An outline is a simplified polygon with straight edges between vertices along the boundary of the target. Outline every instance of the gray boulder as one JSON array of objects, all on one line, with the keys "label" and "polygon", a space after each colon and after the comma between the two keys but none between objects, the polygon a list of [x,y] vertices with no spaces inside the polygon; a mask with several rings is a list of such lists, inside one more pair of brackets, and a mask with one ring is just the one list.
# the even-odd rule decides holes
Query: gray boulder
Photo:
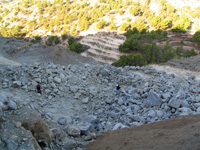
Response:
[{"label": "gray boulder", "polygon": [[169,101],[168,105],[169,107],[176,108],[176,109],[180,107],[182,103],[182,101],[178,99],[173,98]]},{"label": "gray boulder", "polygon": [[153,92],[149,94],[146,101],[144,102],[143,106],[147,108],[153,107],[156,106],[160,107],[161,103],[162,105],[162,100],[158,95],[157,93]]},{"label": "gray boulder", "polygon": [[14,102],[10,100],[8,103],[8,108],[12,110],[17,110],[17,104]]},{"label": "gray boulder", "polygon": [[64,117],[62,117],[57,120],[58,124],[63,125],[67,124],[66,123],[66,118]]}]

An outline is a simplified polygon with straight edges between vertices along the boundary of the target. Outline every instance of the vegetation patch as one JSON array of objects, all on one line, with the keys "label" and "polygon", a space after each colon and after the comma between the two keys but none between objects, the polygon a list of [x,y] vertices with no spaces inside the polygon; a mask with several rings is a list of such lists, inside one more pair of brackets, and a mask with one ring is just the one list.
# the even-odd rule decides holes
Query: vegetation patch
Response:
[{"label": "vegetation patch", "polygon": [[[173,49],[167,40],[166,44],[162,47],[157,45],[156,42],[143,44],[141,44],[148,41],[152,41],[154,39],[160,39],[167,38],[167,32],[160,29],[153,31],[149,32],[145,29],[144,29],[140,32],[136,29],[138,28],[133,28],[133,30],[129,30],[124,34],[127,38],[124,43],[119,46],[119,49],[121,52],[132,53],[130,54],[120,56],[120,59],[114,63],[112,64],[119,67],[120,66],[141,66],[153,63],[163,63],[175,58],[188,57],[197,55],[197,53],[194,49],[188,50],[184,50],[180,47],[175,48],[177,49]],[[133,54],[133,52],[135,53],[137,54]],[[195,34],[198,35],[198,34],[199,33]]]},{"label": "vegetation patch", "polygon": [[77,43],[75,39],[76,38],[70,37],[68,39],[68,48],[72,51],[78,53],[80,53],[84,51],[83,46],[81,43]]}]

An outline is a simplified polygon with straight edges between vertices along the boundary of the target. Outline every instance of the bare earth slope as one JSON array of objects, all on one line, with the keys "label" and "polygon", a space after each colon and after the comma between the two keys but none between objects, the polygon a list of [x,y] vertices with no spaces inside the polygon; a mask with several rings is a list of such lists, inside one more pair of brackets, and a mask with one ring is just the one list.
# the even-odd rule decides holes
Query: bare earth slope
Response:
[{"label": "bare earth slope", "polygon": [[170,150],[168,149],[175,150],[200,150],[200,115],[193,115],[191,116],[184,116],[160,122],[155,122],[148,125],[144,125],[136,127],[123,129],[111,132],[105,133],[98,137],[94,142],[87,145],[86,148],[88,150],[151,150]]},{"label": "bare earth slope", "polygon": [[35,44],[30,43],[23,40],[17,40],[13,38],[8,38],[0,37],[0,64],[16,65],[20,65],[20,63],[27,63],[27,64],[39,62],[51,62],[58,63],[62,65],[66,66],[69,64],[77,64],[82,65],[86,63],[93,64],[97,64],[97,63],[94,59],[81,56],[80,55],[70,51],[68,49],[58,45],[49,47],[42,44],[37,43]]}]

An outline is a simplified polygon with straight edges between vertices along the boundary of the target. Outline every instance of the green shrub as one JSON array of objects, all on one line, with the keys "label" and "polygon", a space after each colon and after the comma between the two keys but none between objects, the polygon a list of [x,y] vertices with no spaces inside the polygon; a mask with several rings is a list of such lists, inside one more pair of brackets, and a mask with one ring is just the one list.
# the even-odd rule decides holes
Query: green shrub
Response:
[{"label": "green shrub", "polygon": [[63,41],[67,39],[68,37],[68,35],[66,34],[62,34],[61,36]]},{"label": "green shrub", "polygon": [[75,39],[76,38],[70,37],[68,39],[68,46],[69,44],[68,48],[72,51],[78,53],[80,53],[84,51],[83,46],[81,43],[77,43]]},{"label": "green shrub", "polygon": [[72,45],[75,44],[76,40],[74,39],[76,38],[70,37],[68,39],[68,45]]},{"label": "green shrub", "polygon": [[76,43],[72,45],[69,45],[68,48],[72,51],[77,52],[75,53],[80,53],[84,51],[83,49],[83,45],[80,43]]},{"label": "green shrub", "polygon": [[48,46],[53,46],[55,44],[59,44],[60,42],[60,41],[59,37],[55,36],[51,36],[47,39],[46,44]]}]

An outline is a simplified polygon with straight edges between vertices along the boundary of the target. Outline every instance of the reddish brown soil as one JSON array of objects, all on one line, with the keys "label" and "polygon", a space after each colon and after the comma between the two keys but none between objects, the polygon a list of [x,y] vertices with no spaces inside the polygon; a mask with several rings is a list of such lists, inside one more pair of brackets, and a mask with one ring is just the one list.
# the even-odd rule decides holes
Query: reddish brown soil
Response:
[{"label": "reddish brown soil", "polygon": [[155,122],[151,124],[135,127],[118,130],[111,132],[107,132],[98,137],[95,141],[91,143],[86,146],[86,150],[200,150],[200,115],[191,115],[189,116],[184,116],[175,118],[160,122]]}]

